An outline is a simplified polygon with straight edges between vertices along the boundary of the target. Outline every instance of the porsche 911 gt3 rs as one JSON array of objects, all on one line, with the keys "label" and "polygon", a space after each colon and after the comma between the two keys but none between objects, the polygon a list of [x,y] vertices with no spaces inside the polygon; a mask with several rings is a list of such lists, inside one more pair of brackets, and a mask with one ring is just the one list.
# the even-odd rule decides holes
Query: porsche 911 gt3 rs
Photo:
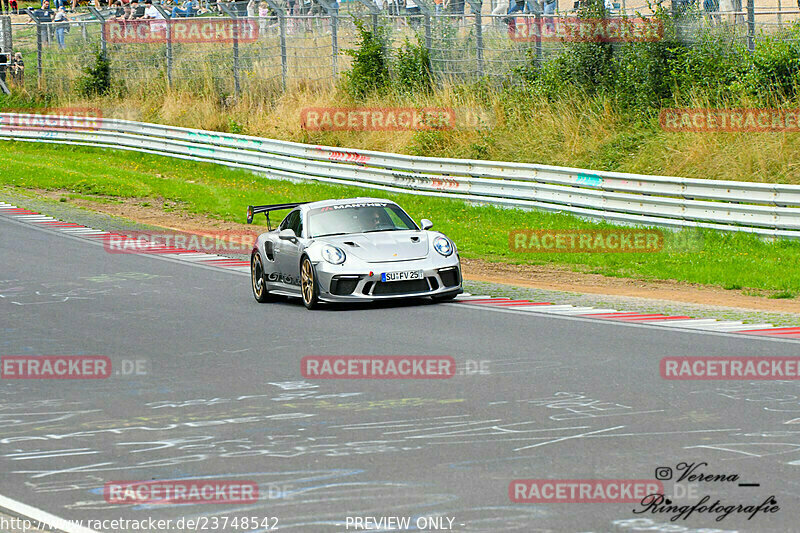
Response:
[{"label": "porsche 911 gt3 rs", "polygon": [[430,230],[432,223],[424,218],[419,226],[394,202],[370,197],[339,200],[255,206],[248,206],[247,221],[252,224],[254,214],[265,213],[268,219],[271,211],[292,209],[278,227],[259,236],[251,254],[251,283],[255,299],[262,303],[269,301],[271,295],[300,296],[305,306],[311,310],[322,302],[351,302],[428,296],[438,301],[450,300],[462,292],[460,260],[455,244],[442,233]]}]

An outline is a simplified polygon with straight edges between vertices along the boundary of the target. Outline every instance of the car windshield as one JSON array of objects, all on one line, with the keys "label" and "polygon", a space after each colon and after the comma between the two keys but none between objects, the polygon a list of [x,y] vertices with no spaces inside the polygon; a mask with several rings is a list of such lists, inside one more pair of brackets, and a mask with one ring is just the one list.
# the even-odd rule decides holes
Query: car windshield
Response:
[{"label": "car windshield", "polygon": [[417,230],[418,228],[408,215],[396,204],[379,202],[361,202],[349,204],[342,204],[310,210],[307,217],[309,234],[312,238],[325,236],[360,233],[407,230]]}]

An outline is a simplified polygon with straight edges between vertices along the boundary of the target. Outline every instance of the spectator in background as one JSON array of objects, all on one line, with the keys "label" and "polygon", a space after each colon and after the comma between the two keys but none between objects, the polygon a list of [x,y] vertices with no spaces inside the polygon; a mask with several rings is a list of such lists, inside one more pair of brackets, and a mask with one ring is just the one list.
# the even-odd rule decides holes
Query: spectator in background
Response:
[{"label": "spectator in background", "polygon": [[131,0],[131,9],[132,13],[131,16],[131,20],[140,19],[144,17],[145,9],[145,5],[139,5],[138,0]]},{"label": "spectator in background", "polygon": [[710,25],[716,25],[718,21],[718,16],[716,13],[719,7],[718,0],[704,0],[703,4],[703,8],[705,12],[705,17],[707,21]]},{"label": "spectator in background", "polygon": [[416,29],[420,24],[420,18],[421,10],[414,0],[406,0],[405,9],[406,14],[408,18],[409,24],[411,28]]},{"label": "spectator in background", "polygon": [[497,5],[491,13],[494,17],[493,18],[494,21],[499,22],[503,19],[495,17],[501,15],[504,17],[508,14],[510,4],[509,0],[498,0]]},{"label": "spectator in background", "polygon": [[6,14],[6,12],[11,15],[11,11],[12,7],[10,5],[9,0],[0,0],[0,15]]},{"label": "spectator in background", "polygon": [[56,36],[59,48],[62,50],[66,48],[65,41],[65,36],[70,28],[69,20],[65,12],[65,8],[62,6],[58,8],[54,19]]},{"label": "spectator in background", "polygon": [[[50,7],[49,0],[43,0],[41,8],[33,11],[33,17],[40,23],[49,23],[53,21],[54,14]],[[50,26],[46,24],[40,26],[40,31],[41,39],[44,44],[49,44],[50,40]]]},{"label": "spectator in background", "polygon": [[199,7],[196,0],[184,0],[179,8],[178,6],[173,7],[171,14],[171,18],[182,17],[194,17]]},{"label": "spectator in background", "polygon": [[17,0],[8,0],[10,9],[12,14],[19,15],[19,9]]},{"label": "spectator in background", "polygon": [[25,66],[21,52],[16,52],[11,60],[11,64],[10,68],[11,72],[11,79],[16,86],[23,87],[24,85],[24,70]]}]

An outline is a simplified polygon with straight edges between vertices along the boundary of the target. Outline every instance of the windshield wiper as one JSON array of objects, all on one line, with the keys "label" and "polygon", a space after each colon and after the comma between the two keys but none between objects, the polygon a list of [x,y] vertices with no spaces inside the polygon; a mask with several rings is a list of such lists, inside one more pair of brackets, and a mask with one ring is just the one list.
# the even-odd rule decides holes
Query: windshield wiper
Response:
[{"label": "windshield wiper", "polygon": [[367,230],[360,233],[364,233],[381,232],[390,231],[406,231],[400,228],[390,228],[388,229],[379,229]]},{"label": "windshield wiper", "polygon": [[336,236],[352,234],[349,232],[341,232],[339,233],[333,233],[327,234],[317,235],[311,238],[317,238],[331,236]]}]

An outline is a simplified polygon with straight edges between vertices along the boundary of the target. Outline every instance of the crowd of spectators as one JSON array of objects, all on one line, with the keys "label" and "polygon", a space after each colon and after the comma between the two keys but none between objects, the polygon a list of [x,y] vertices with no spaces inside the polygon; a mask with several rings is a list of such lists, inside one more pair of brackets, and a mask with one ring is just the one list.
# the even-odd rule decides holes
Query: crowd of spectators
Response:
[{"label": "crowd of spectators", "polygon": [[18,0],[0,0],[0,15],[11,14],[19,15],[19,9]]},{"label": "crowd of spectators", "polygon": [[24,69],[25,67],[23,57],[21,52],[17,52],[12,54],[0,54],[0,79],[7,85],[11,84],[21,87],[24,85]]}]

